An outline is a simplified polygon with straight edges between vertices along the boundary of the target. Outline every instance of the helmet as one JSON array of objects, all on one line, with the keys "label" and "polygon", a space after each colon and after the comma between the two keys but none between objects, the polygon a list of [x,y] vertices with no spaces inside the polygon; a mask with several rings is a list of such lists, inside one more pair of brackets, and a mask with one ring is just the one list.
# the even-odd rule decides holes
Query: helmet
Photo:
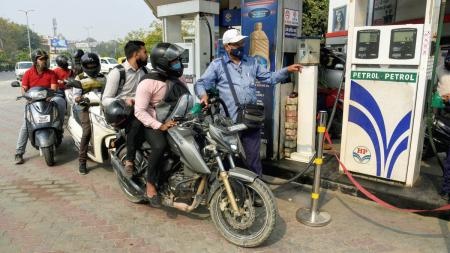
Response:
[{"label": "helmet", "polygon": [[46,57],[48,60],[48,56],[47,52],[41,49],[38,49],[34,50],[31,54],[31,58],[34,65],[38,64],[37,63],[37,59],[41,57]]},{"label": "helmet", "polygon": [[104,108],[104,114],[106,122],[110,125],[116,128],[122,128],[126,126],[127,120],[130,116],[131,114],[132,108],[128,106],[127,105],[124,100],[120,99],[116,99],[113,101],[105,107]]},{"label": "helmet", "polygon": [[83,54],[84,56],[84,51],[80,49],[78,49],[74,52],[76,53],[73,53],[72,57],[75,59],[79,59],[78,60],[82,57]]},{"label": "helmet", "polygon": [[447,70],[450,71],[450,50],[449,50],[446,55],[444,62],[444,65]]},{"label": "helmet", "polygon": [[81,64],[83,72],[85,72],[88,76],[92,77],[96,77],[100,72],[101,67],[99,58],[97,54],[93,53],[86,53],[88,54],[84,54],[81,58]]},{"label": "helmet", "polygon": [[58,55],[55,60],[57,65],[59,65],[57,66],[64,69],[68,69],[69,64],[68,62],[69,60],[67,56],[63,55]]},{"label": "helmet", "polygon": [[[181,56],[185,50],[181,47],[177,45],[163,42],[164,43],[158,43],[152,50],[150,57],[151,63],[153,68],[158,72],[166,76],[171,76],[180,77],[183,73],[183,65],[181,62]],[[176,65],[171,63],[176,62]]]}]

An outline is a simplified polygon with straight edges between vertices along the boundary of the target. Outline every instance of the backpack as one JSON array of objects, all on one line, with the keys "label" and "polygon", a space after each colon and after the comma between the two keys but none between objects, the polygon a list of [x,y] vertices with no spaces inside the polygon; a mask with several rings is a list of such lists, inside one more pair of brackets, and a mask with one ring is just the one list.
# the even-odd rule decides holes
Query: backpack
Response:
[{"label": "backpack", "polygon": [[[119,84],[117,92],[118,94],[121,89],[122,89],[125,83],[126,79],[126,74],[125,69],[122,64],[118,64],[120,65],[117,65],[113,68],[117,68],[119,71],[120,76],[119,79]],[[145,66],[141,68],[147,76],[148,72]]]},{"label": "backpack", "polygon": [[167,87],[166,92],[163,98],[159,104],[155,105],[156,117],[159,122],[165,122],[168,117],[173,110],[177,103],[180,97],[185,94],[190,94],[188,89],[185,84],[184,84],[178,79],[174,79],[165,77],[155,71],[151,71],[151,72],[143,76],[141,80],[149,79],[161,81],[166,83]]}]

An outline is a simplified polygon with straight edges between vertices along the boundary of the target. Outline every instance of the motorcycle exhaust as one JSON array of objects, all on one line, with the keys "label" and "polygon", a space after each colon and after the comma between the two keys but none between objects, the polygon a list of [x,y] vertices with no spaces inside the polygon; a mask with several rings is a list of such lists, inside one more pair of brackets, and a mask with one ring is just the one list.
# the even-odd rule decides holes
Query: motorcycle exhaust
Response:
[{"label": "motorcycle exhaust", "polygon": [[189,205],[185,203],[179,202],[174,202],[169,199],[165,199],[163,202],[163,205],[175,208],[182,211],[186,212],[190,212],[198,207],[201,202],[202,198],[201,195],[203,192],[205,187],[206,181],[206,176],[204,176],[197,190],[197,192],[191,205]]}]

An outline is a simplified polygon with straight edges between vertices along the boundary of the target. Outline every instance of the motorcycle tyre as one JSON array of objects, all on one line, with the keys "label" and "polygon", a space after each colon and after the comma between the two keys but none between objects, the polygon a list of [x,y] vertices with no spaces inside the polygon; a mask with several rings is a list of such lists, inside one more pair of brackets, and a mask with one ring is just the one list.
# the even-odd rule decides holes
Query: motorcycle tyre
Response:
[{"label": "motorcycle tyre", "polygon": [[238,246],[247,248],[256,247],[260,245],[267,240],[275,228],[276,220],[278,216],[278,211],[273,194],[266,184],[263,183],[260,179],[256,179],[253,183],[246,183],[242,182],[245,186],[250,188],[258,194],[259,194],[266,208],[267,214],[267,224],[259,235],[253,238],[249,238],[245,237],[235,234],[227,229],[222,222],[220,217],[221,213],[220,206],[220,197],[225,188],[220,186],[215,193],[214,193],[209,205],[210,213],[213,222],[223,237],[230,242]]},{"label": "motorcycle tyre", "polygon": [[[128,201],[138,204],[144,203],[145,201],[144,197],[140,195],[133,194],[131,190],[129,189],[130,187],[126,184],[126,180],[129,180],[124,178],[123,177],[120,173],[115,170],[114,170],[121,190],[124,194]],[[117,158],[121,161],[123,161],[124,160],[127,152],[127,148],[123,148],[119,153]]]},{"label": "motorcycle tyre", "polygon": [[52,146],[48,147],[45,147],[41,148],[43,155],[45,159],[46,164],[49,166],[53,166],[55,162],[54,161],[54,147]]}]

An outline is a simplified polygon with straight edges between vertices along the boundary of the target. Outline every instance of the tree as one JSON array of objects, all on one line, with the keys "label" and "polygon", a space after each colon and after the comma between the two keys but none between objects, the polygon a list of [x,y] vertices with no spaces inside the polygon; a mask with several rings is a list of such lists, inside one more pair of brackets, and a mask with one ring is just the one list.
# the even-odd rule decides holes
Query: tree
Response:
[{"label": "tree", "polygon": [[302,32],[304,36],[323,36],[327,31],[328,7],[328,0],[303,0],[303,7],[302,28]]}]

